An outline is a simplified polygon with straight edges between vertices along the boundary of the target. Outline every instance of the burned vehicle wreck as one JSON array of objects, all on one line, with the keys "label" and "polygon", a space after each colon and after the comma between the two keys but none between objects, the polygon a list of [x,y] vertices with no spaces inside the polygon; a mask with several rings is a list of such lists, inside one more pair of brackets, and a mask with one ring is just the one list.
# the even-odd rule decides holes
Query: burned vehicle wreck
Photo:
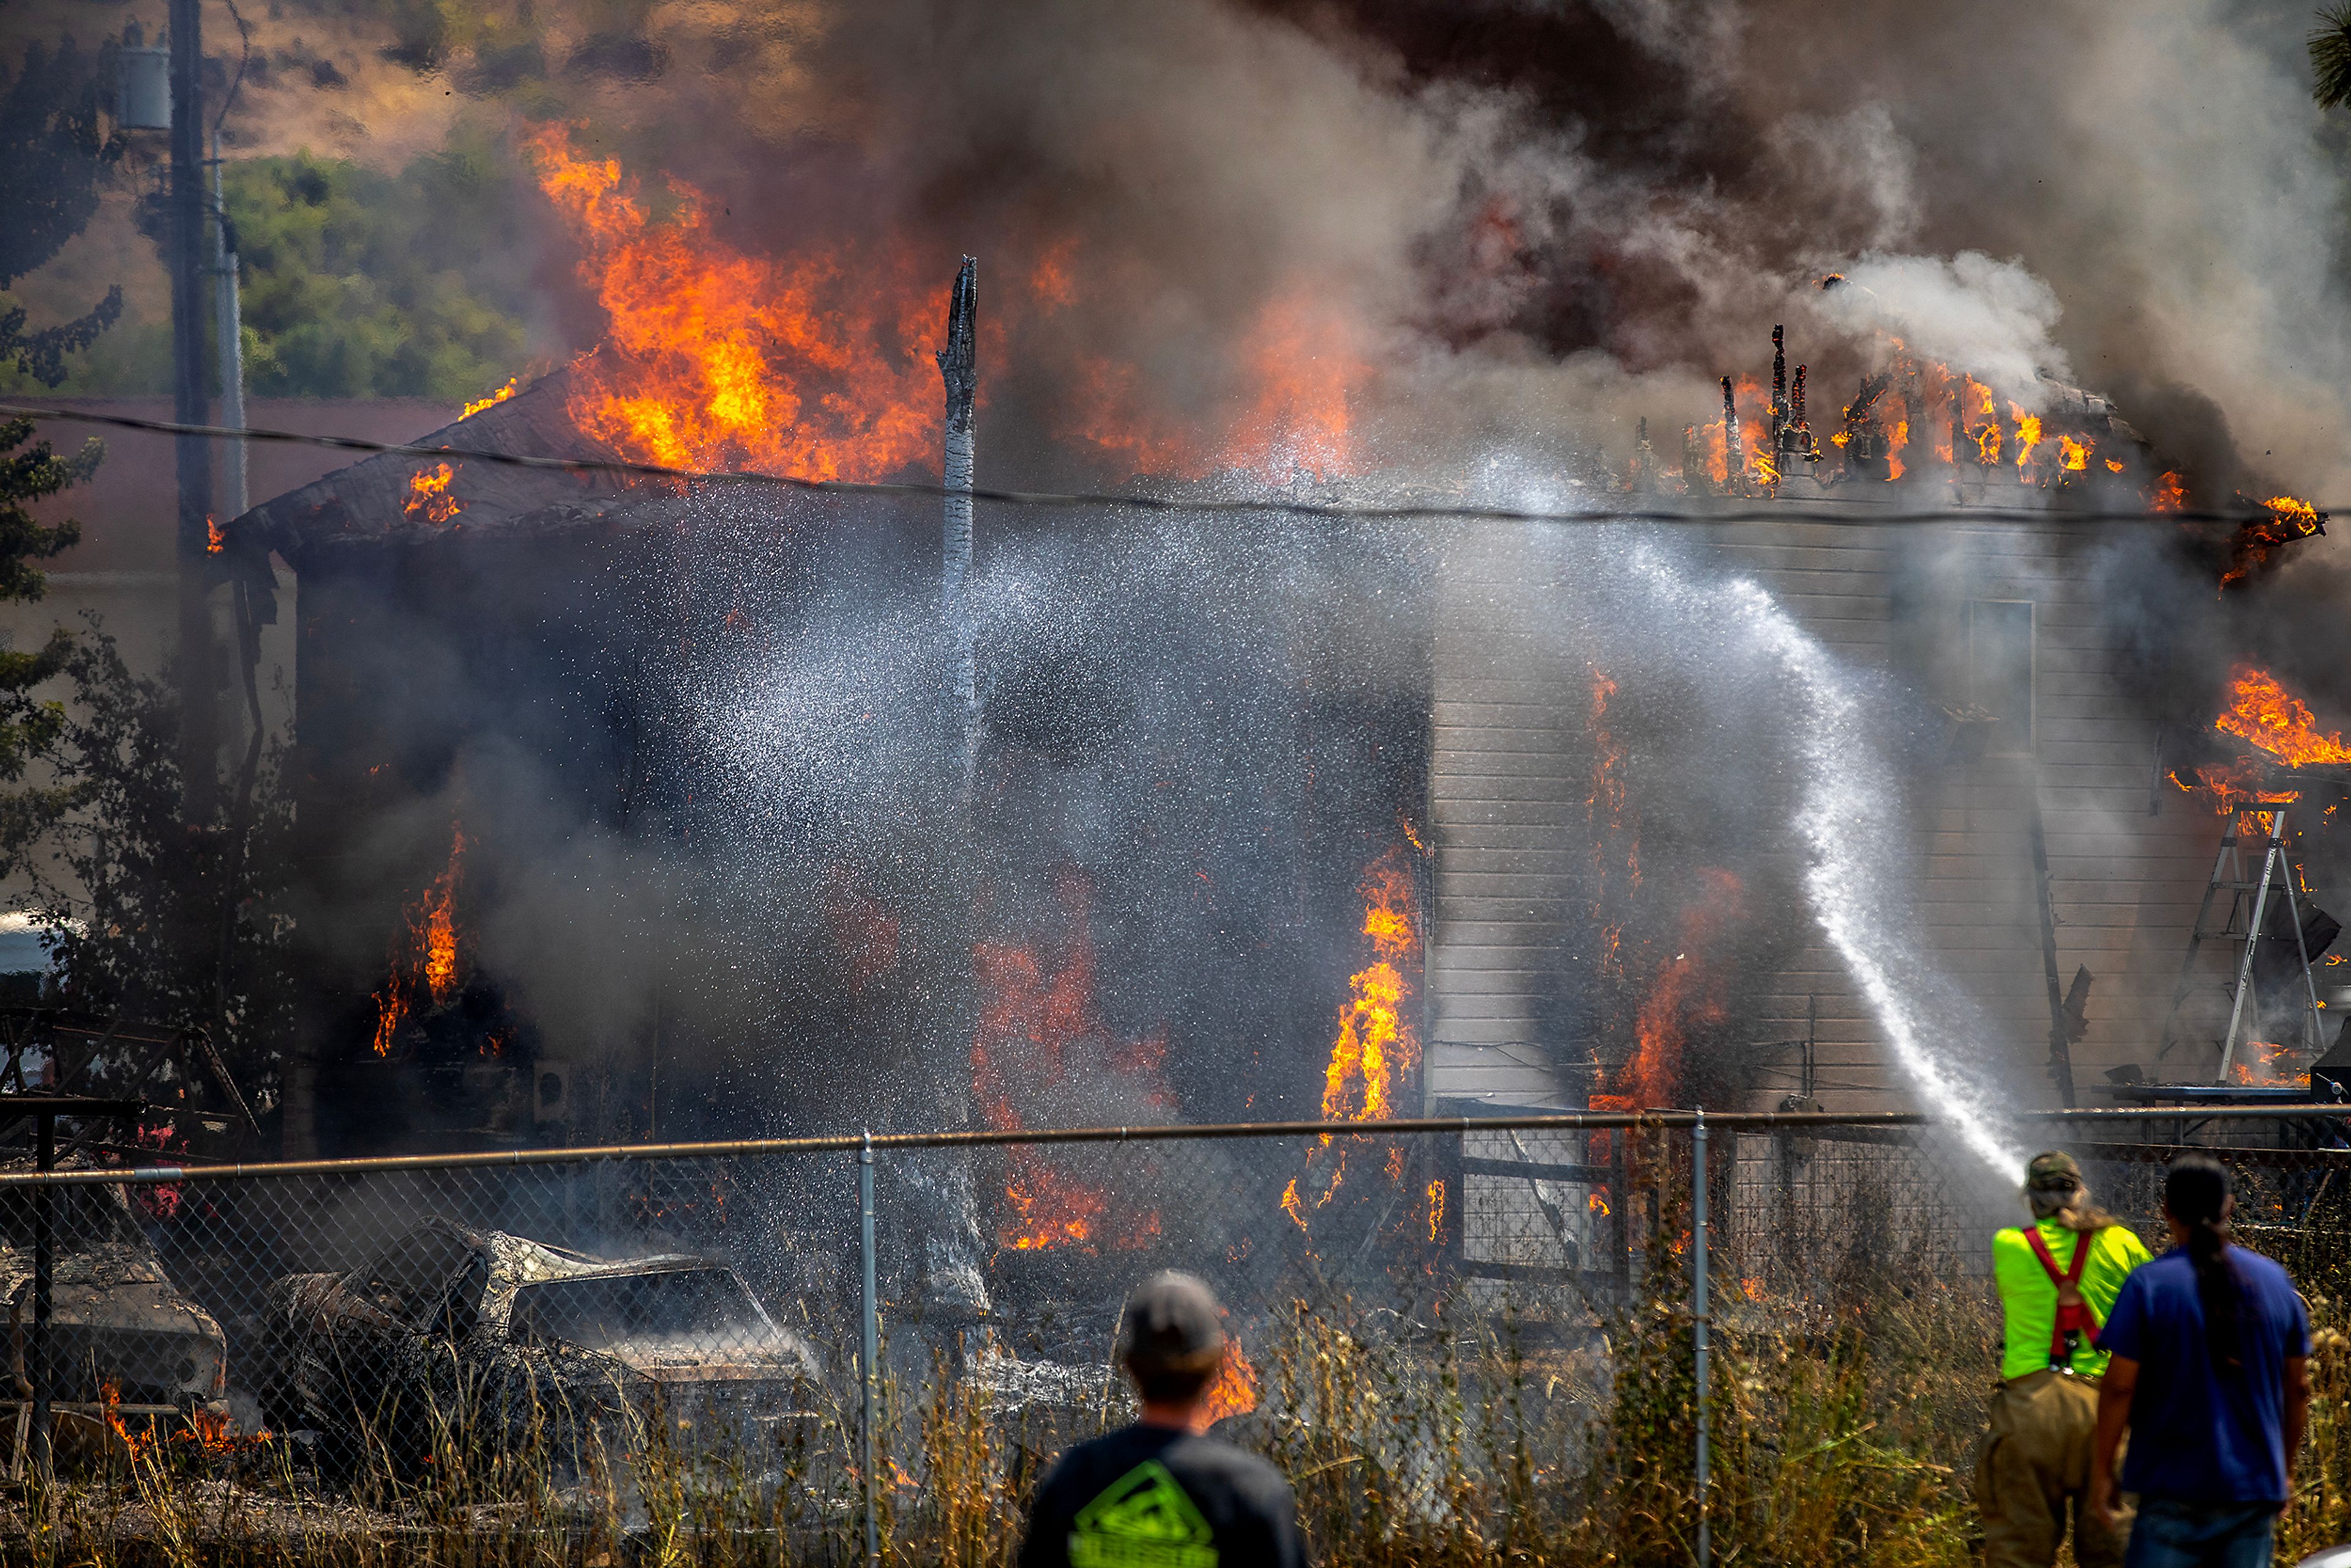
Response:
[{"label": "burned vehicle wreck", "polygon": [[776,1324],[733,1268],[684,1253],[608,1260],[509,1234],[432,1218],[409,1229],[350,1272],[289,1275],[270,1287],[257,1380],[266,1415],[279,1430],[317,1432],[322,1457],[346,1466],[371,1454],[410,1471],[446,1442],[475,1455],[542,1450],[553,1463],[579,1464],[595,1443],[621,1452],[635,1425],[654,1415],[701,1446],[769,1446],[810,1416],[819,1366],[807,1343]]},{"label": "burned vehicle wreck", "polygon": [[[120,1186],[71,1186],[52,1189],[50,1222],[55,1248],[47,1344],[50,1399],[61,1416],[171,1423],[203,1418],[220,1427],[226,1423],[227,1341],[219,1322],[178,1290]],[[34,1282],[37,1198],[28,1188],[0,1192],[0,1287],[7,1300],[10,1384],[0,1412],[9,1432],[19,1431],[34,1394]],[[0,1168],[28,1171],[32,1162],[18,1158]],[[65,1161],[62,1168],[89,1167],[90,1161]]]}]

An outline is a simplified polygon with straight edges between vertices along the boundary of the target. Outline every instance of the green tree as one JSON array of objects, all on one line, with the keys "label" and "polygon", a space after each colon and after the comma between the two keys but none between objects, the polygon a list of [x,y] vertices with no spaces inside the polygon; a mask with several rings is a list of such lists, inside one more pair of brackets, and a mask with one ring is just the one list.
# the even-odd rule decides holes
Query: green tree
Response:
[{"label": "green tree", "polygon": [[2324,8],[2317,14],[2320,26],[2308,37],[2308,49],[2314,73],[2314,95],[2321,108],[2336,108],[2351,101],[2351,3],[2342,3]]},{"label": "green tree", "polygon": [[522,317],[531,295],[527,260],[511,247],[517,172],[490,142],[458,137],[448,149],[415,160],[396,177],[307,153],[244,162],[228,170],[226,201],[237,231],[243,265],[246,363],[252,390],[266,394],[325,397],[410,396],[455,400],[474,396],[519,369],[527,352]]},{"label": "green tree", "polygon": [[56,727],[44,785],[17,791],[0,805],[0,873],[20,879],[31,890],[28,904],[60,970],[63,1002],[74,1008],[208,1031],[248,1098],[274,1099],[277,1065],[293,1027],[293,986],[287,943],[292,812],[280,785],[282,753],[267,757],[223,793],[243,797],[222,828],[194,831],[184,821],[178,693],[169,681],[132,674],[111,637],[93,627],[92,635],[71,642],[62,662],[74,700],[48,720]]},{"label": "green tree", "polygon": [[[86,57],[69,40],[52,56],[40,44],[28,45],[17,73],[0,78],[0,291],[47,262],[87,225],[97,207],[101,182],[122,151],[120,137],[107,132],[100,119],[99,86],[108,55]],[[78,525],[70,519],[47,526],[36,520],[26,504],[55,496],[94,474],[103,449],[94,438],[71,456],[60,456],[47,441],[35,441],[33,420],[0,420],[0,600],[39,599],[45,581],[33,561],[52,558],[78,540]],[[38,651],[0,650],[0,779],[15,781],[57,737],[64,718],[58,705],[31,700],[28,693],[61,670],[71,639],[61,631]],[[68,356],[81,352],[120,315],[121,295],[118,285],[93,309],[74,320],[30,329],[26,308],[0,292],[0,363],[50,388],[66,379]]]},{"label": "green tree", "polygon": [[123,302],[119,284],[88,312],[73,320],[29,329],[26,310],[5,295],[18,279],[44,265],[87,225],[97,209],[101,183],[124,150],[121,135],[107,131],[101,117],[101,87],[112,60],[111,47],[86,56],[68,37],[53,56],[38,42],[26,46],[20,69],[11,78],[0,65],[0,213],[7,215],[0,225],[0,360],[48,388],[66,379],[66,356],[80,352],[120,317]]}]

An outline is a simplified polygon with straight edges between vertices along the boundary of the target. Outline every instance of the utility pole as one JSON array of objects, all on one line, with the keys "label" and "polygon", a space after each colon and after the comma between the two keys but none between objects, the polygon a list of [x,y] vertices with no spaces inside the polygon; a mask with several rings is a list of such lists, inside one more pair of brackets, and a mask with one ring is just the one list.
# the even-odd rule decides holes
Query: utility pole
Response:
[{"label": "utility pole", "polygon": [[[217,128],[211,137],[211,185],[214,221],[214,263],[217,288],[217,348],[223,424],[235,430],[246,426],[241,339],[241,302],[238,256],[225,207],[224,163]],[[248,508],[246,444],[240,438],[226,443],[227,471],[224,497],[224,520],[240,516]]]},{"label": "utility pole", "polygon": [[[170,40],[172,94],[169,200],[169,255],[172,304],[175,417],[183,424],[207,424],[206,300],[209,268],[204,244],[205,218],[200,0],[170,0]],[[182,744],[185,819],[191,825],[209,825],[217,810],[217,664],[209,594],[214,568],[209,549],[213,477],[210,449],[202,436],[175,437],[178,509],[176,534],[179,585],[180,673],[183,702]]]}]

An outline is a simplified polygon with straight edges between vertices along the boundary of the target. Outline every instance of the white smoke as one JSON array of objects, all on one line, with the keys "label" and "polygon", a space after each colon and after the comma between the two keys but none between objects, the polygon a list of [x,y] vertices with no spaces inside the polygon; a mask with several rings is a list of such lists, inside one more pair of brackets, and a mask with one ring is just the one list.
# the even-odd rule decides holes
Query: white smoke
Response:
[{"label": "white smoke", "polygon": [[1844,281],[1823,289],[1821,309],[1826,318],[1849,330],[1883,332],[1900,339],[1914,352],[1970,375],[2001,395],[2035,412],[2044,407],[2048,391],[2043,378],[2071,382],[2071,361],[2052,336],[2063,311],[2054,290],[2016,261],[2000,261],[1972,250],[1949,258],[1888,255],[1868,255],[1841,268]]}]

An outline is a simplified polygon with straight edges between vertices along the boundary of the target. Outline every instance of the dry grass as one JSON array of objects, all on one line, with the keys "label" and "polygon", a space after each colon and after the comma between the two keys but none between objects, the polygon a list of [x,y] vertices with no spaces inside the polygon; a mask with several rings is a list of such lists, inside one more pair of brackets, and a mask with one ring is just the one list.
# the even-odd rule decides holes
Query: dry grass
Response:
[{"label": "dry grass", "polygon": [[[1255,1345],[1266,1403],[1232,1429],[1290,1476],[1318,1562],[1385,1565],[1675,1565],[1690,1562],[1696,1522],[1690,1335],[1680,1257],[1662,1253],[1644,1302],[1600,1325],[1540,1300],[1454,1300],[1424,1322],[1326,1301],[1277,1312]],[[70,1568],[375,1568],[427,1562],[456,1568],[616,1568],[855,1563],[863,1547],[853,1425],[836,1410],[759,1453],[696,1451],[658,1411],[632,1418],[567,1465],[546,1422],[505,1448],[471,1440],[464,1421],[438,1423],[431,1461],[398,1475],[382,1454],[348,1485],[329,1490],[275,1444],[227,1459],[165,1445],[122,1473],[19,1489],[0,1510],[0,1550],[8,1561]],[[1710,1520],[1717,1563],[1956,1568],[1980,1552],[1970,1481],[1998,1327],[1986,1284],[1891,1258],[1860,1277],[1832,1272],[1779,1290],[1730,1271],[1716,1306]],[[1009,1563],[1024,1497],[1051,1452],[1099,1427],[1101,1409],[1004,1408],[946,1346],[920,1387],[884,1386],[883,1540],[891,1562],[969,1568]],[[2321,1335],[2311,1443],[2279,1543],[2286,1561],[2351,1535],[2351,1348],[2336,1273],[2311,1287]]]}]

